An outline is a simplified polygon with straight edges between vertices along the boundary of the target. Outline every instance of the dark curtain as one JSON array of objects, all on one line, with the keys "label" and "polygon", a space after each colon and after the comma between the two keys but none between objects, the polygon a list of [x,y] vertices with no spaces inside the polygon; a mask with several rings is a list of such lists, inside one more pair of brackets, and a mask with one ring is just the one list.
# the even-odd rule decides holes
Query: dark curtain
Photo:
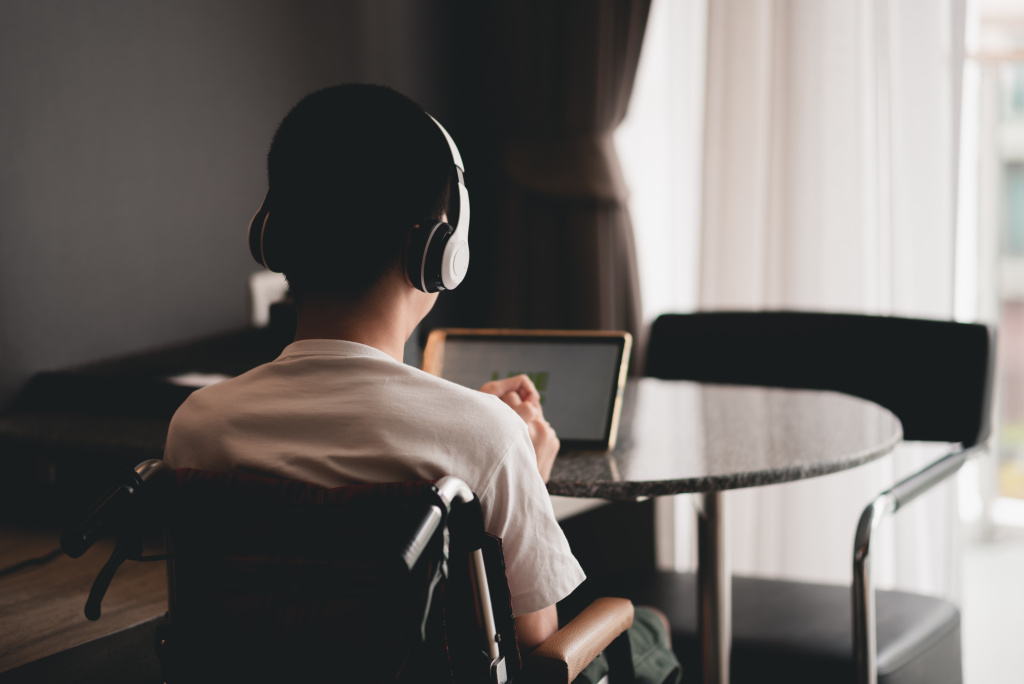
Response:
[{"label": "dark curtain", "polygon": [[484,68],[482,88],[486,93],[479,112],[486,117],[490,196],[483,230],[489,234],[486,282],[491,323],[502,327],[624,329],[638,336],[641,318],[638,276],[632,227],[626,204],[627,192],[611,135],[626,113],[649,9],[649,0],[534,1],[488,3],[477,24]]}]

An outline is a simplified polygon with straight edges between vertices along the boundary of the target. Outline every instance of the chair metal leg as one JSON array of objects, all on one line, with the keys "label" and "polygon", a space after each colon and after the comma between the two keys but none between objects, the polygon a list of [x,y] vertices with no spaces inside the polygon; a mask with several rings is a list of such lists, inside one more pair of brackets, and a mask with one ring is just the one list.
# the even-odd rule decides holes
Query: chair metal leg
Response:
[{"label": "chair metal leg", "polygon": [[968,457],[980,445],[965,450],[961,449],[948,454],[901,481],[881,494],[864,509],[856,531],[854,549],[852,598],[853,617],[854,657],[857,684],[877,684],[877,640],[875,594],[870,565],[870,547],[872,534],[886,516],[895,512],[958,471]]},{"label": "chair metal leg", "polygon": [[875,595],[872,575],[870,569],[870,542],[872,533],[888,513],[895,511],[896,507],[895,499],[887,491],[875,499],[863,512],[859,522],[855,538],[853,585],[853,615],[854,657],[857,684],[877,684],[877,661],[876,616]]},{"label": "chair metal leg", "polygon": [[698,627],[700,636],[702,659],[702,681],[706,684],[727,684],[729,680],[729,667],[731,648],[731,623],[732,611],[731,574],[724,531],[723,508],[723,492],[713,491],[699,495],[698,526]]}]

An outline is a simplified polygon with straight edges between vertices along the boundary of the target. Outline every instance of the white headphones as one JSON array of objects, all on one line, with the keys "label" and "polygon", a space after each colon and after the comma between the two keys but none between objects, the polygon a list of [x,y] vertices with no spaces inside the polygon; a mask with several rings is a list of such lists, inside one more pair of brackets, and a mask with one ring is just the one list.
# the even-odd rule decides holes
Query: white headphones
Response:
[{"label": "white headphones", "polygon": [[[428,114],[444,136],[451,153],[454,169],[448,214],[449,219],[454,216],[455,227],[443,221],[436,221],[429,225],[424,224],[412,231],[407,257],[409,279],[416,288],[428,293],[455,289],[466,276],[470,259],[468,236],[470,213],[469,195],[464,180],[464,164],[453,139],[439,122]],[[248,238],[251,254],[256,261],[270,270],[278,272],[282,270],[273,257],[268,254],[267,238],[270,221],[269,188],[262,204],[250,221]]]}]

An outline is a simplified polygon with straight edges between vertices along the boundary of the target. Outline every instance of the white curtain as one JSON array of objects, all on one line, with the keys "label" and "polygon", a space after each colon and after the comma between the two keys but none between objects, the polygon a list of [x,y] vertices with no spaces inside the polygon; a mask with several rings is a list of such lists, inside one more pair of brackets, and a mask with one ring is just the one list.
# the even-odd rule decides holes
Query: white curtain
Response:
[{"label": "white curtain", "polygon": [[[645,79],[653,61],[673,59],[656,51],[660,19],[699,22],[704,36],[695,48],[706,69],[681,85],[678,67],[661,87],[696,92],[703,107],[696,124],[703,134],[696,143],[660,152],[685,166],[691,159],[702,160],[696,183],[677,192],[699,192],[691,252],[675,255],[683,285],[642,281],[648,320],[664,310],[777,309],[819,310],[953,318],[955,297],[958,131],[965,0],[715,0],[709,3],[673,3],[655,2],[630,113],[619,139],[627,177],[637,186],[628,150],[652,124],[644,122]],[[734,573],[845,583],[851,578],[853,532],[861,510],[872,497],[935,454],[936,450],[910,444],[880,462],[835,475],[796,483],[731,492],[727,497],[728,533]],[[889,523],[875,551],[878,584],[950,596],[957,594],[955,488],[947,486],[914,504]],[[639,205],[634,212],[642,274],[650,275],[644,244],[677,244],[686,221],[646,219]],[[675,506],[675,565],[692,565],[692,512],[686,504]]]},{"label": "white curtain", "polygon": [[630,186],[630,213],[636,228],[635,233],[645,323],[650,323],[660,312],[693,310],[696,306],[699,289],[700,218],[705,69],[706,5],[704,1],[653,0],[645,32],[640,61],[626,118],[614,134],[621,164]]}]

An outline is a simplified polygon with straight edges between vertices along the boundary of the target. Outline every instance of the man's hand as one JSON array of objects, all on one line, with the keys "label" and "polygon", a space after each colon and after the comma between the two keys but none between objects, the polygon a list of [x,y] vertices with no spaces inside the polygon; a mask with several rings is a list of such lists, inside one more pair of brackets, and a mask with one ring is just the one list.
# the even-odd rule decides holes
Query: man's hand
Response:
[{"label": "man's hand", "polygon": [[540,402],[540,396],[530,378],[525,375],[519,375],[510,378],[488,382],[481,387],[480,391],[497,396],[514,410],[526,422],[531,440],[535,449],[538,469],[544,482],[548,481],[560,444],[558,437],[552,427],[544,418]]},{"label": "man's hand", "polygon": [[479,391],[501,397],[510,392],[515,392],[523,402],[534,403],[539,410],[540,406],[540,396],[531,379],[524,374],[499,380],[494,380],[484,384]]}]

